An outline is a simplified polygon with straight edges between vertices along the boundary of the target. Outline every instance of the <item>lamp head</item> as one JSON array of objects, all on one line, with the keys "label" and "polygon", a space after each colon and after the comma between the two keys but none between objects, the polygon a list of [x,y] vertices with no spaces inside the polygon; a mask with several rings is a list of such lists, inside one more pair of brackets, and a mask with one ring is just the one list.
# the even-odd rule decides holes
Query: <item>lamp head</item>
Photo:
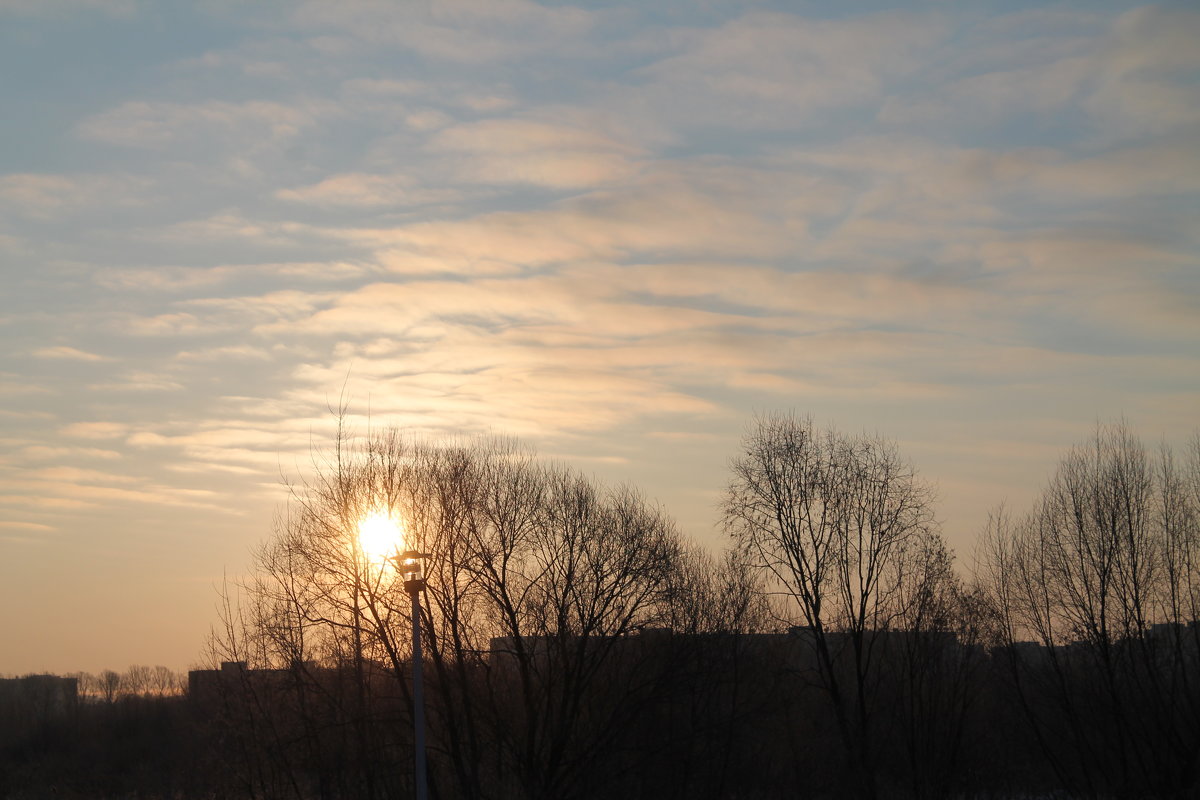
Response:
[{"label": "lamp head", "polygon": [[407,550],[396,554],[395,559],[396,567],[403,581],[405,589],[411,594],[416,594],[426,588],[425,563],[430,554]]}]

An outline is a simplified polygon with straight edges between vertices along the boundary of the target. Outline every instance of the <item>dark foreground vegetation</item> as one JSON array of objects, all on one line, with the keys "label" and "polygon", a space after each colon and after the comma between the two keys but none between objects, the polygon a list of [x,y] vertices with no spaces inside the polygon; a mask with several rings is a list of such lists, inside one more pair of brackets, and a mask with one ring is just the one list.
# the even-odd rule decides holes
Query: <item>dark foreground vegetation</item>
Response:
[{"label": "dark foreground vegetation", "polygon": [[356,446],[341,438],[315,482],[297,487],[288,514],[256,557],[256,578],[226,595],[222,623],[212,642],[213,669],[193,672],[186,697],[147,693],[82,702],[55,712],[12,711],[0,719],[0,790],[4,797],[388,798],[412,796],[410,601],[393,572],[358,545],[357,522],[375,512],[404,519],[408,544],[432,554],[423,598],[431,795],[440,798],[859,798],[1199,797],[1200,778],[1200,441],[1183,454],[1148,450],[1123,425],[1101,427],[1090,442],[1067,453],[1036,506],[1021,516],[997,510],[982,540],[974,578],[961,578],[937,528],[930,492],[887,440],[819,430],[806,419],[777,415],[756,421],[736,459],[721,511],[731,547],[718,558],[687,544],[664,515],[629,489],[607,489],[504,442],[438,448],[387,435]]}]

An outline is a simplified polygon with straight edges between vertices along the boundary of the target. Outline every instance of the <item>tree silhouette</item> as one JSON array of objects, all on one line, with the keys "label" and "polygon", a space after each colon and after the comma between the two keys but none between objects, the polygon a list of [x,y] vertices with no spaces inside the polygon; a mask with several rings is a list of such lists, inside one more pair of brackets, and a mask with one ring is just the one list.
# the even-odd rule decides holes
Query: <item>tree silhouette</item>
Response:
[{"label": "tree silhouette", "polygon": [[313,481],[295,488],[292,506],[258,556],[256,577],[245,585],[240,622],[232,612],[215,644],[221,658],[248,661],[253,667],[283,669],[311,662],[353,673],[353,695],[344,699],[361,795],[381,794],[387,781],[373,766],[401,728],[382,711],[407,699],[409,606],[393,570],[366,558],[356,539],[358,521],[380,508],[403,519],[407,546],[430,553],[425,625],[429,642],[432,778],[469,797],[567,798],[619,777],[619,733],[645,705],[648,694],[663,683],[657,669],[667,666],[639,644],[638,631],[672,625],[697,592],[684,579],[693,552],[684,546],[671,521],[629,488],[604,488],[564,468],[542,463],[511,441],[481,440],[454,446],[421,445],[389,432],[356,446],[342,435]]},{"label": "tree silhouette", "polygon": [[[1081,792],[1187,797],[1196,785],[1200,740],[1200,629],[1196,587],[1200,587],[1200,536],[1196,477],[1200,472],[1200,450],[1193,444],[1182,464],[1165,445],[1154,458],[1123,423],[1099,426],[1090,441],[1069,451],[1032,511],[1016,520],[1003,511],[994,514],[985,541],[986,560],[995,607],[1001,612],[1010,673],[1029,722],[1063,783]],[[1020,646],[1029,638],[1041,647]]]},{"label": "tree silhouette", "polygon": [[901,648],[919,663],[915,640],[887,636],[895,630],[942,632],[950,616],[936,605],[955,602],[957,589],[948,554],[934,523],[930,492],[891,442],[872,435],[853,436],[816,428],[811,419],[789,414],[773,414],[756,419],[745,437],[741,451],[731,464],[732,477],[722,506],[725,525],[749,561],[762,570],[782,621],[795,627],[812,654],[806,670],[800,672],[826,695],[845,750],[846,774],[855,784],[842,790],[873,798],[876,792],[883,693],[881,659],[894,668]]}]

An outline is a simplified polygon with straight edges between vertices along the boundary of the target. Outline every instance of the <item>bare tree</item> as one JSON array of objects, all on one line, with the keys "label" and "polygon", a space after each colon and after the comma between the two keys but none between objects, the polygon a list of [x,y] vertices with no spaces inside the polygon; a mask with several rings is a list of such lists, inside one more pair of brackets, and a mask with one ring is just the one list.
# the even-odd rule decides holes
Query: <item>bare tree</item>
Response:
[{"label": "bare tree", "polygon": [[876,793],[873,736],[877,671],[871,668],[887,633],[909,614],[922,595],[915,585],[932,572],[928,562],[944,557],[932,514],[930,493],[892,443],[875,435],[852,436],[816,428],[811,419],[788,414],[772,414],[755,420],[731,466],[733,474],[723,505],[724,524],[748,559],[764,572],[784,623],[804,625],[803,636],[812,649],[818,682],[830,701],[860,796],[872,797]]},{"label": "bare tree", "polygon": [[1009,665],[1029,721],[1063,783],[1084,791],[1131,793],[1149,790],[1162,797],[1195,791],[1200,734],[1200,683],[1197,679],[1198,629],[1196,587],[1200,582],[1196,479],[1200,458],[1194,445],[1182,464],[1165,445],[1154,459],[1124,423],[1099,426],[1089,443],[1070,449],[1032,511],[1020,519],[997,513],[986,536],[988,582],[1009,644]]},{"label": "bare tree", "polygon": [[295,487],[291,507],[258,555],[256,576],[245,585],[240,624],[231,612],[216,649],[259,667],[292,668],[312,661],[353,674],[352,692],[338,700],[346,740],[340,744],[360,766],[355,793],[366,798],[387,792],[393,771],[377,775],[371,766],[396,745],[398,725],[387,710],[408,702],[410,606],[393,570],[370,559],[357,538],[358,522],[370,513],[382,511],[403,520],[406,546],[431,553],[424,617],[430,673],[432,777],[444,793],[473,797],[571,798],[617,778],[618,734],[661,677],[645,667],[654,658],[640,643],[639,631],[672,623],[688,553],[670,520],[629,488],[604,488],[562,467],[540,463],[528,451],[506,440],[480,440],[446,447],[415,443],[389,432],[357,445],[342,433],[309,482]]},{"label": "bare tree", "polygon": [[183,688],[183,682],[179,674],[162,665],[157,665],[152,670],[149,681],[149,688],[152,693],[162,696],[179,694]]},{"label": "bare tree", "polygon": [[113,670],[104,670],[98,677],[98,691],[99,695],[105,702],[110,704],[114,702],[120,694],[121,686],[121,675]]},{"label": "bare tree", "polygon": [[130,665],[120,677],[120,694],[126,696],[142,696],[150,693],[153,676],[153,671],[151,667],[140,665]]},{"label": "bare tree", "polygon": [[891,742],[903,742],[904,774],[914,797],[950,797],[970,788],[959,784],[973,757],[977,763],[982,754],[971,751],[971,742],[978,738],[980,695],[985,686],[988,663],[983,648],[995,638],[987,594],[980,587],[966,584],[955,572],[953,554],[935,537],[926,541],[924,556],[900,587],[902,615],[896,622],[898,640],[892,648],[885,669],[892,694],[888,703],[892,711]]}]

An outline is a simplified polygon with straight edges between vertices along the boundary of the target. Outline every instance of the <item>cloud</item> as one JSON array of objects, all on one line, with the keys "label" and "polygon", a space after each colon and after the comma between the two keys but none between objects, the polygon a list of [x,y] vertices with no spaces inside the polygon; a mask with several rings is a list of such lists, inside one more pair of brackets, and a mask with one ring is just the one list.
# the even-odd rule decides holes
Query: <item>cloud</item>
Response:
[{"label": "cloud", "polygon": [[21,506],[50,511],[75,510],[92,509],[96,507],[96,503],[79,499],[55,496],[23,494],[7,495],[0,494],[0,505]]},{"label": "cloud", "polygon": [[231,326],[246,327],[279,321],[302,318],[328,305],[340,295],[334,292],[311,292],[283,289],[256,296],[202,298],[179,300],[174,304],[180,308],[193,309],[207,320],[212,319],[223,327]]},{"label": "cloud", "polygon": [[405,116],[405,122],[411,128],[418,131],[433,131],[451,124],[453,120],[450,116],[436,109],[425,108],[414,111]]},{"label": "cloud", "polygon": [[[506,352],[509,357],[525,355],[542,362],[542,367],[504,363],[472,373],[452,372],[427,372],[373,379],[367,384],[353,377],[349,386],[355,391],[370,390],[372,415],[402,427],[447,434],[501,430],[517,436],[548,436],[604,430],[646,415],[706,415],[716,410],[713,402],[681,391],[654,377],[607,372],[584,367],[573,369],[544,354]],[[314,404],[326,399],[326,388],[335,374],[340,380],[345,374],[341,364],[328,367],[309,367],[296,376],[314,388],[294,391],[293,395]]]},{"label": "cloud", "polygon": [[1107,33],[1108,23],[1101,14],[1050,8],[1031,8],[973,20],[958,36],[942,41],[917,75],[922,79],[889,94],[877,118],[889,126],[916,127],[931,137],[950,142],[965,131],[990,130],[1016,117],[1023,119],[1026,126],[1034,126],[1039,118],[1049,119],[1071,105],[1077,105],[1091,88],[1097,66],[1095,57]]},{"label": "cloud", "polygon": [[93,11],[115,16],[129,16],[137,10],[139,5],[138,0],[0,0],[0,13],[8,13],[44,17],[61,17],[67,14],[83,11]]},{"label": "cloud", "polygon": [[174,359],[183,362],[211,362],[232,360],[243,361],[269,361],[272,357],[272,352],[264,348],[247,345],[231,345],[229,346],[219,347],[195,351],[182,351],[175,354]]},{"label": "cloud", "polygon": [[[416,130],[432,130],[450,122],[454,119],[438,109],[451,109],[479,114],[494,114],[512,109],[517,103],[513,88],[504,82],[463,82],[444,78],[435,82],[410,79],[350,78],[340,85],[339,97],[345,106],[355,112],[367,112],[389,119],[400,119]],[[414,120],[410,118],[415,114],[425,118]]]},{"label": "cloud", "polygon": [[[910,376],[903,365],[922,352],[935,364],[947,345],[942,336],[859,331],[862,324],[953,330],[965,320],[985,324],[989,297],[956,287],[933,287],[898,277],[829,273],[795,273],[760,267],[684,264],[580,267],[555,274],[460,281],[417,281],[366,286],[302,321],[270,327],[275,336],[289,329],[344,338],[331,362],[307,364],[295,372],[294,381],[318,388],[346,381],[348,363],[351,385],[369,388],[374,410],[392,420],[435,428],[480,430],[502,422],[505,429],[540,435],[613,426],[646,414],[710,415],[719,407],[705,396],[711,386],[828,396],[851,387],[892,391],[907,397],[944,397],[948,392],[927,373]],[[290,396],[318,406],[325,398],[304,391]],[[343,337],[369,337],[356,344]]]},{"label": "cloud", "polygon": [[672,442],[714,441],[717,438],[715,434],[705,432],[687,431],[652,431],[646,434],[652,438],[666,440]]},{"label": "cloud", "polygon": [[[839,222],[819,235],[805,253],[810,262],[835,264],[854,276],[870,270],[924,274],[929,280],[973,285],[983,292],[1003,291],[1006,298],[1040,296],[1048,283],[1081,288],[1070,297],[1120,294],[1120,286],[1134,285],[1175,294],[1186,284],[1182,274],[1194,260],[1185,241],[1147,232],[1172,226],[1176,198],[1200,190],[1200,151],[1182,142],[1164,141],[1152,146],[1121,147],[1085,157],[1054,148],[951,148],[927,139],[903,137],[865,137],[826,147],[781,151],[777,157],[781,169],[829,170],[834,180],[858,189],[839,211]],[[1019,267],[1015,243],[1052,239],[1076,241],[1077,249],[1059,249],[1054,258],[1040,258],[1036,270]],[[1094,277],[1111,274],[1117,281],[1097,283]],[[1077,317],[1100,311],[1079,307]],[[1013,325],[1026,324],[1029,319],[1020,316]]]},{"label": "cloud", "polygon": [[0,373],[0,396],[14,396],[35,395],[54,394],[53,390],[48,387],[28,382],[27,379],[7,373]]},{"label": "cloud", "polygon": [[1192,44],[1200,34],[1200,13],[1181,7],[1143,6],[1115,18],[1093,13],[1039,9],[1025,10],[984,22],[962,42],[947,43],[942,51],[945,64],[924,89],[891,95],[878,116],[886,124],[919,129],[944,140],[964,131],[988,131],[1022,118],[1025,128],[1036,130],[1088,123],[1091,142],[1110,146],[1160,135],[1192,132],[1200,122],[1200,90],[1189,76],[1200,64]]},{"label": "cloud", "polygon": [[122,291],[185,293],[221,287],[247,279],[285,280],[290,281],[300,280],[322,283],[334,282],[363,277],[371,271],[365,266],[343,261],[287,262],[219,265],[208,267],[185,267],[164,265],[151,268],[98,268],[91,271],[91,279],[95,284],[104,288]]},{"label": "cloud", "polygon": [[1152,195],[1173,195],[1193,193],[1200,189],[1200,148],[1189,142],[1166,140],[1151,146],[1136,146],[1112,150],[1102,155],[1074,160],[1060,158],[1030,173],[1027,187],[1031,194],[1040,192],[1055,197],[1092,198],[1137,198]]},{"label": "cloud", "polygon": [[112,319],[111,326],[116,331],[130,336],[147,337],[183,337],[231,331],[237,329],[237,322],[231,321],[203,320],[196,315],[187,313],[165,313],[147,317],[125,314]]},{"label": "cloud", "polygon": [[232,209],[206,217],[140,229],[136,237],[151,244],[221,246],[240,249],[252,247],[272,251],[272,258],[279,258],[279,251],[300,251],[306,243],[304,237],[314,230],[303,223],[254,218]]},{"label": "cloud", "polygon": [[117,392],[147,392],[180,391],[184,388],[183,384],[159,375],[143,372],[133,372],[115,381],[89,384],[87,388],[92,391]]},{"label": "cloud", "polygon": [[29,497],[0,496],[0,502],[46,508],[85,508],[122,503],[142,505],[146,504],[208,510],[226,514],[237,514],[239,511],[220,501],[220,497],[215,491],[173,487],[142,481],[140,488],[128,488],[75,482],[70,479],[35,479],[9,482],[13,487],[31,492]]},{"label": "cloud", "polygon": [[[31,445],[23,448],[20,452],[24,458],[32,460],[48,460],[77,461],[81,459],[97,459],[107,461],[121,459],[123,454],[114,450],[44,445]],[[114,438],[112,437],[85,436],[82,438]]]},{"label": "cloud", "polygon": [[128,438],[129,443],[136,446],[185,446],[194,445],[206,447],[234,447],[261,446],[273,449],[279,442],[278,431],[248,427],[237,428],[216,428],[182,434],[166,435],[147,432],[138,432]]},{"label": "cloud", "polygon": [[678,35],[685,43],[680,53],[662,59],[641,70],[647,81],[640,94],[639,108],[666,115],[678,123],[742,129],[820,127],[821,113],[875,102],[883,95],[885,87],[916,68],[922,55],[945,34],[945,24],[935,18],[888,13],[829,20],[813,19],[785,13],[750,12],[713,29],[694,29]]},{"label": "cloud", "polygon": [[67,346],[53,346],[35,349],[32,354],[38,358],[85,361],[91,362],[106,361],[112,361],[110,357],[88,352]]},{"label": "cloud", "polygon": [[134,483],[137,479],[130,476],[90,469],[62,466],[31,470],[24,473],[26,477],[38,480],[76,482],[74,483],[119,483],[123,484]]},{"label": "cloud", "polygon": [[[1200,334],[1200,304],[1195,286],[1195,256],[1158,243],[1096,230],[1064,230],[998,240],[984,244],[978,249],[981,261],[1000,275],[997,287],[1010,297],[1020,297],[1023,308],[1041,312],[1060,332],[1065,321],[1081,327],[1094,340],[1102,329],[1104,346],[1111,346],[1115,337],[1126,347],[1140,347],[1153,340],[1161,346],[1191,342]],[[1026,319],[1027,330],[1039,330]]]},{"label": "cloud", "polygon": [[308,292],[292,290],[281,290],[260,295],[223,297],[202,297],[175,300],[170,305],[174,310],[148,316],[126,313],[111,316],[108,321],[111,329],[128,336],[185,338],[268,328],[270,325],[306,317],[318,309],[326,306],[339,295],[333,292]]},{"label": "cloud", "polygon": [[640,148],[600,132],[592,125],[568,125],[529,119],[492,119],[444,128],[426,146],[431,152],[449,154],[454,180],[471,183],[524,183],[562,189],[579,188],[629,179],[637,168],[634,159],[644,154]]},{"label": "cloud", "polygon": [[[613,297],[610,288],[586,273],[569,276],[536,276],[518,280],[482,279],[466,283],[443,281],[416,281],[398,284],[374,284],[338,298],[330,308],[317,311],[296,326],[311,332],[367,334],[403,334],[412,328],[431,321],[504,330],[518,327],[559,328],[565,331],[585,332],[589,336],[635,336],[694,327],[699,320],[712,322],[723,318],[713,312],[623,301]],[[265,331],[281,331],[291,324],[266,326]]]},{"label": "cloud", "polygon": [[125,436],[129,430],[129,424],[117,422],[75,422],[65,426],[59,431],[61,435],[74,438],[95,439],[113,439]]},{"label": "cloud", "polygon": [[53,531],[57,529],[52,526],[38,523],[15,521],[0,521],[0,528],[5,528],[21,530],[40,531]]},{"label": "cloud", "polygon": [[750,260],[784,257],[798,250],[807,240],[808,219],[833,213],[846,191],[834,182],[816,176],[715,164],[666,162],[616,187],[599,189],[530,211],[496,211],[461,220],[419,222],[391,228],[328,228],[322,235],[374,250],[387,268],[398,272],[501,273],[541,268],[549,265],[655,257],[663,259],[693,256],[710,259],[732,258]]},{"label": "cloud", "polygon": [[376,207],[415,207],[456,202],[462,198],[462,194],[452,189],[422,187],[413,177],[398,174],[382,175],[359,173],[347,173],[329,177],[315,184],[292,189],[280,189],[274,195],[281,200],[318,206],[371,208]]},{"label": "cloud", "polygon": [[340,87],[343,95],[363,97],[382,97],[394,102],[394,98],[399,97],[427,95],[437,90],[427,82],[410,79],[378,78],[352,78],[343,82]]},{"label": "cloud", "polygon": [[530,151],[550,150],[612,151],[635,155],[639,149],[622,143],[598,131],[572,126],[525,119],[490,119],[472,123],[459,125],[440,132],[431,142],[432,149],[453,152],[525,153]]},{"label": "cloud", "polygon": [[1095,91],[1083,104],[1107,139],[1142,136],[1187,130],[1194,134],[1200,123],[1200,90],[1193,77],[1200,64],[1194,43],[1200,38],[1200,13],[1188,7],[1147,6],[1126,12],[1114,22],[1110,39],[1097,60],[1098,84]]},{"label": "cloud", "polygon": [[106,206],[119,205],[137,206],[146,202],[145,192],[152,184],[151,180],[125,175],[77,175],[30,173],[17,173],[0,176],[0,207],[12,214],[36,220],[50,220],[66,213],[89,207],[94,207],[102,203]]},{"label": "cloud", "polygon": [[[143,457],[157,459],[166,454],[170,456],[166,463],[173,472],[223,473],[241,475],[257,474],[265,477],[278,474],[281,459],[284,455],[300,457],[308,452],[316,420],[313,416],[293,417],[279,414],[280,401],[266,398],[256,410],[262,418],[257,424],[238,420],[209,419],[177,424],[166,423],[156,426],[158,430],[145,429],[134,432],[126,440],[128,445],[141,451]],[[317,415],[329,405],[323,400],[314,405],[291,405],[290,409],[300,408],[309,415]]]},{"label": "cloud", "polygon": [[[1016,66],[961,78],[939,87],[933,96],[894,95],[888,98],[879,112],[881,122],[898,125],[919,125],[926,131],[938,125],[960,127],[964,125],[984,127],[1019,114],[1050,114],[1080,101],[1094,74],[1095,64],[1092,59],[1077,56],[1063,58],[1049,64],[1020,63]],[[964,115],[964,109],[970,109],[970,115]]]},{"label": "cloud", "polygon": [[593,14],[583,9],[567,7],[549,7],[527,0],[434,0],[428,3],[393,3],[382,0],[347,0],[333,5],[317,0],[309,0],[295,9],[290,21],[301,29],[342,30],[369,44],[390,47],[399,46],[429,59],[474,63],[526,58],[539,52],[569,52],[571,45],[580,42],[593,23]]},{"label": "cloud", "polygon": [[11,419],[29,420],[42,419],[53,419],[54,415],[46,411],[30,410],[16,410],[0,408],[0,417],[5,417]]},{"label": "cloud", "polygon": [[141,148],[162,148],[186,144],[211,146],[214,142],[241,143],[256,149],[264,142],[276,142],[294,137],[304,129],[315,125],[318,119],[332,111],[331,104],[314,101],[292,105],[267,100],[236,102],[214,100],[196,104],[138,101],[128,101],[114,108],[83,120],[76,130],[85,138],[121,146]]},{"label": "cloud", "polygon": [[[262,467],[252,467],[213,461],[208,462],[194,460],[183,463],[168,463],[165,468],[173,473],[190,474],[224,474],[242,476],[257,476],[261,477],[264,471]],[[224,452],[218,452],[217,457],[224,458]]]}]

